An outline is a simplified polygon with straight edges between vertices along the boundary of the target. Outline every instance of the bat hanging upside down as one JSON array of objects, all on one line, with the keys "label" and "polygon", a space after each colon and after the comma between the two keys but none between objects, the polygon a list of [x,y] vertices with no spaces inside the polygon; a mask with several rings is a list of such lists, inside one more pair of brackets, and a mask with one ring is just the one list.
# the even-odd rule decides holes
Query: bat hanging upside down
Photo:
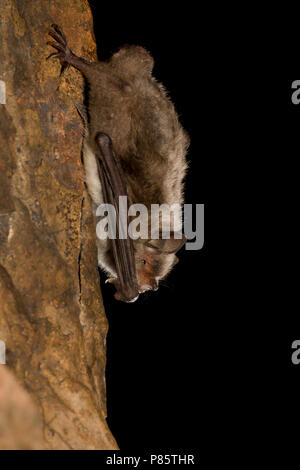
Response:
[{"label": "bat hanging upside down", "polygon": [[47,42],[58,51],[49,55],[58,58],[62,66],[62,73],[70,65],[79,70],[88,82],[88,109],[77,103],[77,108],[85,124],[83,155],[87,187],[91,198],[95,218],[97,208],[100,204],[111,203],[119,214],[119,196],[127,196],[130,204],[144,204],[150,212],[152,204],[178,205],[171,223],[170,239],[164,239],[163,213],[160,219],[160,239],[140,238],[133,241],[130,237],[104,240],[97,238],[98,256],[98,264],[110,277],[108,281],[113,282],[116,288],[115,298],[127,302],[131,302],[137,299],[140,293],[150,290],[157,290],[159,281],[166,276],[178,260],[175,254],[187,240],[183,234],[180,240],[177,234],[182,232],[182,219],[180,206],[183,202],[183,181],[186,170],[186,155],[189,139],[179,122],[176,112],[162,85],[158,83],[152,75],[153,59],[142,46],[124,46],[107,61],[90,63],[72,53],[67,44],[66,38],[60,27],[53,24],[49,33],[55,41]]}]

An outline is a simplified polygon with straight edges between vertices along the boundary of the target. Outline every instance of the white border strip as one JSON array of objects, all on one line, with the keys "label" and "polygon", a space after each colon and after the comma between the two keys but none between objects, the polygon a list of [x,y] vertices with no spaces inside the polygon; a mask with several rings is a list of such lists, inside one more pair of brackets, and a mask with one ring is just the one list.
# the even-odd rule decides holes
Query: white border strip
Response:
[{"label": "white border strip", "polygon": [[0,80],[0,104],[6,104],[6,85],[4,81],[2,80]]}]

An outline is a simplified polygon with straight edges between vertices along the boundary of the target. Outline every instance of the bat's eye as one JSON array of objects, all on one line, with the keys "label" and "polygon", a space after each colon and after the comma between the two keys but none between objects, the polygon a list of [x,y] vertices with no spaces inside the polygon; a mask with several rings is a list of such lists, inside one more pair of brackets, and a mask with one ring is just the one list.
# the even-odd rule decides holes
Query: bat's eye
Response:
[{"label": "bat's eye", "polygon": [[142,260],[142,264],[146,265],[144,264],[146,264],[146,260],[144,259]]}]

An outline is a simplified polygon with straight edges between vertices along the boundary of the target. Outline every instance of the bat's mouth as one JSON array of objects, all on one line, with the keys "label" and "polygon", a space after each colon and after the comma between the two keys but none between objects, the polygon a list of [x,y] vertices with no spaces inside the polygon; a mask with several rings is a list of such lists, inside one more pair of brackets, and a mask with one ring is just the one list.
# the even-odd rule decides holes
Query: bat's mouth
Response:
[{"label": "bat's mouth", "polygon": [[138,298],[140,294],[139,293],[134,297],[130,298],[125,296],[119,292],[116,292],[114,296],[116,300],[118,300],[127,303],[131,303],[135,302]]},{"label": "bat's mouth", "polygon": [[121,285],[118,278],[108,278],[110,279],[106,279],[105,283],[113,284],[116,289],[114,296],[115,299],[126,303],[131,303],[135,302],[138,298],[141,292],[134,286],[136,285]]},{"label": "bat's mouth", "polygon": [[[122,290],[117,290],[114,295],[115,299],[127,303],[132,303],[136,301],[139,298],[140,294],[151,291],[157,291],[159,287],[153,288],[151,286],[147,286],[142,288],[137,291],[134,289]],[[117,288],[116,284],[115,285]]]},{"label": "bat's mouth", "polygon": [[124,301],[127,303],[133,303],[138,299],[139,295],[139,293],[137,296],[130,300]]},{"label": "bat's mouth", "polygon": [[[138,295],[137,295],[133,298],[130,300],[122,300],[127,303],[131,303],[135,302],[139,297],[141,293],[142,294],[146,292],[153,291],[157,291],[158,289],[158,287],[154,288],[149,287],[142,289],[138,291]],[[118,299],[121,300],[123,299]]]},{"label": "bat's mouth", "polygon": [[153,290],[155,290],[150,287],[145,287],[147,288],[141,288],[143,289],[139,290],[139,294],[145,293],[145,292]]}]

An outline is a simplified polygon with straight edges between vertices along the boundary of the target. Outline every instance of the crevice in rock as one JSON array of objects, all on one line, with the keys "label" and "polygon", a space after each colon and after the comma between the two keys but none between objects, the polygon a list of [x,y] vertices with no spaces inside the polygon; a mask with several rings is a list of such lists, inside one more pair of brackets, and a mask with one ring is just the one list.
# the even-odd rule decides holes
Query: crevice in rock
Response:
[{"label": "crevice in rock", "polygon": [[78,274],[79,292],[79,303],[81,304],[82,291],[81,272],[81,265],[82,245],[82,227],[83,211],[84,197],[83,195],[81,203],[80,220],[80,230],[79,234],[80,240],[80,244],[78,258]]}]

